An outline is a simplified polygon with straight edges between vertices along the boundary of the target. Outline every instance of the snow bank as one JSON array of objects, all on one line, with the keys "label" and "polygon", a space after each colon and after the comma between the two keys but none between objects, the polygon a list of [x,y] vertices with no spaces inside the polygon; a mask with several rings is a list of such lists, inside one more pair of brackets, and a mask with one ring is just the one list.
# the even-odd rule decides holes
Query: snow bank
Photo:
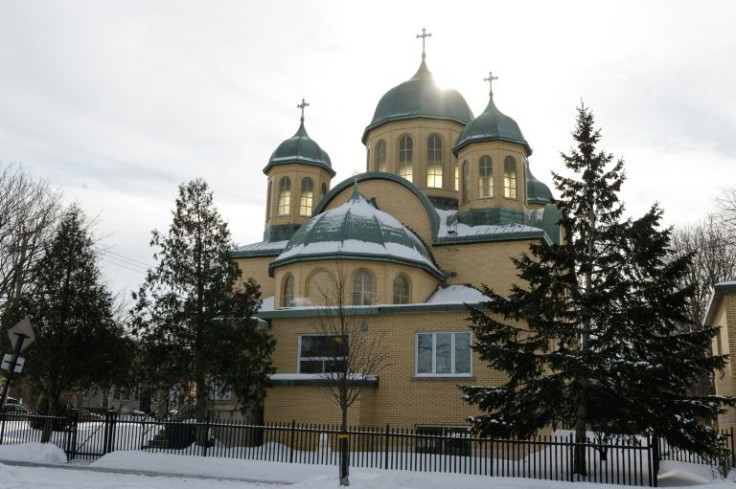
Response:
[{"label": "snow bank", "polygon": [[67,460],[65,452],[55,445],[50,443],[44,444],[35,442],[29,443],[13,445],[4,445],[0,446],[0,461],[29,462],[47,464],[65,464]]}]

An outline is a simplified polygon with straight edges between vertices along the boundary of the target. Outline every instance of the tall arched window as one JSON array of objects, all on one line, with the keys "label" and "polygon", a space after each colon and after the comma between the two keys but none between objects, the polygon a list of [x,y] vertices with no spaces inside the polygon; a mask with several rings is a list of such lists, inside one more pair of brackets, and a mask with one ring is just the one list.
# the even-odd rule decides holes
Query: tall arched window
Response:
[{"label": "tall arched window", "polygon": [[408,278],[404,275],[397,275],[394,280],[393,285],[393,304],[406,304],[410,302],[410,283]]},{"label": "tall arched window", "polygon": [[288,177],[284,177],[280,180],[279,187],[278,202],[277,215],[288,215],[290,212],[290,180]]},{"label": "tall arched window", "polygon": [[479,165],[479,190],[478,194],[479,198],[488,197],[493,197],[493,187],[492,166],[492,162],[490,156],[484,155],[480,158]]},{"label": "tall arched window", "polygon": [[468,162],[464,161],[462,165],[461,176],[462,179],[461,184],[461,197],[463,203],[467,202],[469,198],[468,190],[469,180],[469,173]]},{"label": "tall arched window", "polygon": [[313,187],[314,187],[312,179],[308,177],[303,178],[301,183],[300,204],[300,216],[311,216],[313,208]]},{"label": "tall arched window", "polygon": [[516,160],[511,156],[507,156],[504,161],[504,197],[511,199],[517,199],[517,188],[516,165]]},{"label": "tall arched window", "polygon": [[273,182],[269,180],[267,188],[266,214],[266,219],[269,219],[271,215],[271,208],[272,188]]},{"label": "tall arched window", "polygon": [[282,294],[281,307],[288,307],[292,304],[294,297],[294,279],[291,274],[287,274],[283,280],[282,287]]},{"label": "tall arched window", "polygon": [[384,140],[380,140],[377,145],[375,156],[375,170],[382,172],[384,172],[387,170],[386,165],[387,154],[386,149],[386,144]]},{"label": "tall arched window", "polygon": [[325,199],[324,198],[327,192],[327,185],[326,183],[322,183],[321,190],[321,199]]},{"label": "tall arched window", "polygon": [[454,168],[454,190],[458,191],[459,190],[460,180],[460,175],[459,166],[456,161]]},{"label": "tall arched window", "polygon": [[369,305],[373,304],[374,294],[374,283],[372,274],[367,269],[360,269],[353,274],[352,289],[352,305]]},{"label": "tall arched window", "polygon": [[432,188],[442,188],[442,172],[443,174],[442,160],[443,146],[441,137],[435,133],[429,136],[427,143],[427,187]]},{"label": "tall arched window", "polygon": [[403,177],[412,182],[413,174],[413,141],[411,137],[407,135],[403,135],[400,139],[399,146],[398,171],[399,176]]}]

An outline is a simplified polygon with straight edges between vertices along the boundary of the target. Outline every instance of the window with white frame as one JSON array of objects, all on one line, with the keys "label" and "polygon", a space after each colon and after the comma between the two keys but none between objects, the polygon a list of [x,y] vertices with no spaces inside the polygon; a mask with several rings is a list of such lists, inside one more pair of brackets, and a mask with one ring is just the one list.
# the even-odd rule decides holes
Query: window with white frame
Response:
[{"label": "window with white frame", "polygon": [[438,332],[416,333],[416,376],[467,376],[471,374],[471,363],[470,332]]},{"label": "window with white frame", "polygon": [[349,336],[345,335],[331,335],[310,334],[299,336],[299,356],[298,361],[299,373],[326,373],[339,371],[343,368],[349,352]]},{"label": "window with white frame", "polygon": [[230,388],[219,385],[212,383],[210,387],[210,399],[213,401],[232,401],[232,392]]}]

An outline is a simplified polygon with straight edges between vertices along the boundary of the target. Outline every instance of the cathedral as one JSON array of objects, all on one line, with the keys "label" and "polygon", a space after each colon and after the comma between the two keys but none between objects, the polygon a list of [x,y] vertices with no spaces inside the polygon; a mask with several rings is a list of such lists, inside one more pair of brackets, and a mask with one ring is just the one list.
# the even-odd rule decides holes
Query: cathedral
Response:
[{"label": "cathedral", "polygon": [[[477,288],[482,284],[504,294],[517,278],[513,260],[536,242],[560,243],[559,214],[549,187],[534,177],[530,167],[531,148],[516,121],[499,110],[494,99],[492,74],[486,80],[491,87],[487,107],[476,117],[458,90],[440,90],[434,80],[423,51],[419,67],[412,77],[384,93],[360,138],[366,149],[366,172],[337,183],[328,152],[308,135],[302,99],[300,123],[295,134],[277,146],[265,166],[267,192],[263,241],[239,247],[233,254],[245,277],[258,281],[264,300],[257,318],[276,337],[275,372],[264,403],[264,422],[339,423],[340,408],[325,390],[325,375],[359,342],[380,347],[381,368],[354,376],[362,388],[349,413],[350,425],[405,427],[421,432],[445,433],[468,427],[468,417],[478,413],[463,401],[459,385],[497,386],[505,377],[480,361],[472,349],[467,306],[480,307],[484,298]],[[324,326],[339,311],[355,327],[342,337]]]}]

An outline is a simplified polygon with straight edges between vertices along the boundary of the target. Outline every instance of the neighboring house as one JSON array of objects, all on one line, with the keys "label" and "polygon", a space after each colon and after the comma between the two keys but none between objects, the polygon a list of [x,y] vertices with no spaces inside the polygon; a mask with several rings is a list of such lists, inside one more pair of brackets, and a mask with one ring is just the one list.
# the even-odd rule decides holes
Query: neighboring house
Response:
[{"label": "neighboring house", "polygon": [[328,154],[306,133],[303,114],[296,134],[279,145],[266,164],[267,193],[264,241],[239,248],[233,255],[245,278],[252,277],[260,284],[265,301],[258,318],[267,322],[277,342],[274,361],[277,372],[265,400],[264,419],[269,422],[339,423],[339,410],[324,389],[320,372],[329,371],[332,360],[326,352],[330,339],[320,334],[319,321],[326,313],[323,293],[329,289],[329,276],[339,271],[346,279],[348,306],[345,311],[360,325],[361,334],[382,336],[388,363],[378,376],[359,380],[364,383],[361,397],[350,410],[350,425],[412,427],[420,431],[437,433],[467,426],[467,417],[477,413],[463,401],[458,384],[497,385],[503,381],[502,373],[490,370],[469,347],[473,341],[466,304],[479,306],[484,299],[476,288],[483,284],[503,293],[509,290],[517,274],[511,258],[520,256],[533,242],[559,243],[559,213],[548,187],[531,174],[528,159],[532,151],[515,121],[498,110],[491,93],[487,108],[475,118],[459,91],[438,89],[422,55],[421,66],[413,77],[383,95],[361,138],[366,148],[366,172],[331,186],[334,174]]},{"label": "neighboring house", "polygon": [[[729,355],[736,351],[736,281],[723,282],[716,285],[704,321],[705,327],[718,327],[719,331],[713,340],[712,349],[714,354],[721,355]],[[736,396],[736,372],[734,368],[732,359],[730,359],[723,372],[715,372],[715,380],[716,394],[723,396]],[[718,416],[719,428],[724,429],[736,427],[736,408],[728,408],[726,412]]]}]

